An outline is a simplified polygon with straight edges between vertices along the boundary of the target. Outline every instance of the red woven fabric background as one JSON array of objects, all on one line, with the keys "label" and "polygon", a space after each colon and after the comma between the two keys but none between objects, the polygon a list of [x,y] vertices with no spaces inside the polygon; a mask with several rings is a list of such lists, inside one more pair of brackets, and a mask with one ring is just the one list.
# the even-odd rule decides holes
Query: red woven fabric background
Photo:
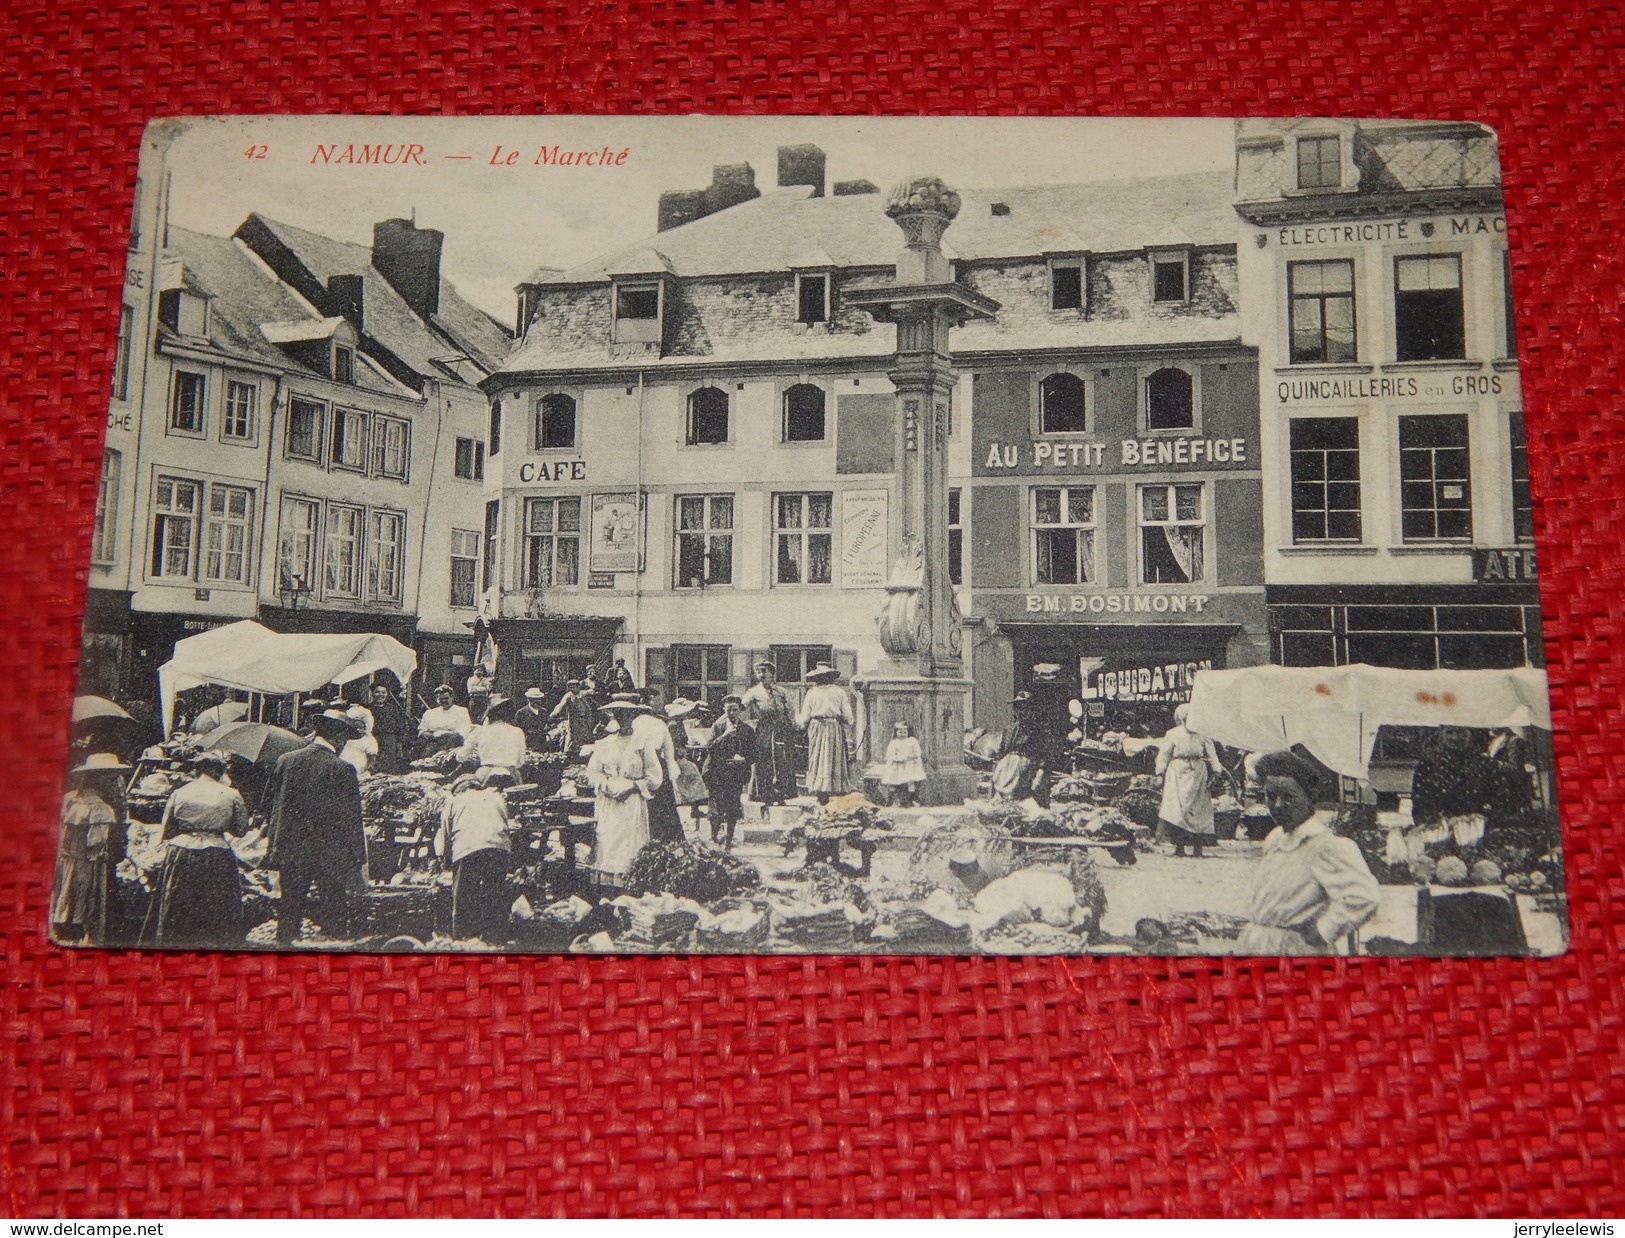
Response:
[{"label": "red woven fabric background", "polygon": [[[1620,13],[1614,4],[1482,5],[1462,0],[1237,5],[1173,0],[1137,11],[1048,0],[818,0],[730,7],[659,0],[433,15],[409,5],[56,1],[7,5],[0,19],[1,198],[0,739],[9,802],[0,894],[0,1210],[15,1216],[249,1214],[1597,1214],[1625,1209],[1622,900],[1621,520],[1625,491],[1618,384],[1622,269]],[[1442,115],[1491,121],[1501,132],[1544,585],[1574,924],[1572,952],[1558,960],[1508,962],[1091,960],[289,958],[68,953],[43,940],[44,914],[138,135],[153,113],[243,112],[694,112]]]}]

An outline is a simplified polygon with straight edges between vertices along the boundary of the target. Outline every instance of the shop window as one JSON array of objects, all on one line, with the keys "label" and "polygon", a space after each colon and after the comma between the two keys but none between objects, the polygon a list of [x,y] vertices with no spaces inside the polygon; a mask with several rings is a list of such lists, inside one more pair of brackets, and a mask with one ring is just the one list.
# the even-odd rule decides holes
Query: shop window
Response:
[{"label": "shop window", "polygon": [[233,380],[228,382],[222,430],[222,438],[243,442],[251,442],[255,436],[257,405],[257,384]]},{"label": "shop window", "polygon": [[1197,584],[1205,579],[1205,529],[1204,488],[1202,484],[1156,485],[1140,486],[1141,582],[1148,584]]},{"label": "shop window", "polygon": [[247,584],[249,579],[249,549],[253,510],[253,494],[249,488],[214,484],[209,487],[206,519],[204,528],[203,579],[209,582],[236,584]]},{"label": "shop window", "polygon": [[543,397],[537,407],[535,430],[535,445],[538,450],[575,448],[577,439],[577,407],[575,399],[565,394],[555,393]]},{"label": "shop window", "polygon": [[362,544],[363,508],[330,503],[327,508],[323,563],[323,595],[334,597],[358,598],[360,594],[360,571]]},{"label": "shop window", "polygon": [[474,608],[477,604],[477,576],[480,554],[481,534],[477,531],[453,529],[451,533],[450,568],[450,605],[455,608]]},{"label": "shop window", "polygon": [[288,427],[285,453],[288,458],[321,464],[322,428],[324,406],[312,401],[295,398],[290,401]]},{"label": "shop window", "polygon": [[360,472],[365,471],[367,456],[367,417],[365,413],[353,410],[335,409],[333,413],[333,422],[329,460],[332,468]]},{"label": "shop window", "polygon": [[373,510],[368,514],[367,547],[368,596],[371,601],[398,604],[401,598],[405,518],[401,512]]},{"label": "shop window", "polygon": [[128,306],[122,306],[120,312],[111,397],[120,401],[128,399],[128,385],[132,343],[134,310]]},{"label": "shop window", "polygon": [[795,694],[805,687],[805,675],[821,663],[833,666],[837,665],[832,646],[816,645],[772,645],[769,651],[778,683],[786,688],[795,700]]},{"label": "shop window", "polygon": [[485,506],[484,529],[484,539],[481,582],[481,589],[491,589],[497,578],[497,558],[500,524],[500,500],[489,500]]},{"label": "shop window", "polygon": [[1468,418],[1464,415],[1423,415],[1399,417],[1402,534],[1404,541],[1470,540],[1472,534],[1468,431]]},{"label": "shop window", "polygon": [[102,470],[98,482],[91,549],[91,562],[101,564],[111,564],[115,558],[118,486],[121,468],[121,453],[112,449],[104,449]]},{"label": "shop window", "polygon": [[829,493],[774,494],[775,583],[825,585],[833,582],[833,495]]},{"label": "shop window", "polygon": [[1531,488],[1524,416],[1522,412],[1514,412],[1509,415],[1509,443],[1512,487],[1511,504],[1514,540],[1525,543],[1534,541]]},{"label": "shop window", "polygon": [[1189,372],[1173,367],[1156,370],[1145,380],[1146,422],[1148,430],[1168,430],[1191,429],[1195,423],[1193,379]]},{"label": "shop window", "polygon": [[1073,433],[1086,431],[1085,385],[1082,379],[1073,374],[1058,372],[1047,376],[1040,382],[1040,433]]},{"label": "shop window", "polygon": [[169,424],[169,430],[173,433],[192,435],[202,435],[205,431],[205,378],[203,374],[177,370],[174,375]]},{"label": "shop window", "polygon": [[333,351],[332,373],[335,381],[349,385],[355,385],[355,351],[348,346],[335,344]]},{"label": "shop window", "polygon": [[1349,260],[1330,260],[1288,263],[1290,314],[1290,361],[1300,364],[1354,362],[1357,358],[1353,263]]},{"label": "shop window", "polygon": [[521,587],[534,589],[561,586],[573,586],[579,584],[581,514],[582,500],[578,497],[556,498],[531,497],[525,500],[524,517],[524,552]]},{"label": "shop window", "polygon": [[826,392],[814,384],[801,383],[790,387],[784,392],[784,402],[783,442],[820,442],[826,438]]},{"label": "shop window", "polygon": [[733,583],[734,500],[732,495],[685,496],[676,498],[676,588],[699,588]]},{"label": "shop window", "polygon": [[703,700],[720,713],[722,698],[732,691],[730,672],[732,649],[726,645],[672,645],[670,649],[665,687],[668,701],[680,696],[693,700]]},{"label": "shop window", "polygon": [[695,390],[688,398],[688,408],[686,442],[690,445],[714,445],[728,443],[730,428],[729,393],[717,387],[707,386]]},{"label": "shop window", "polygon": [[1301,189],[1316,189],[1337,188],[1341,185],[1340,137],[1334,136],[1301,137],[1296,142],[1297,186]]},{"label": "shop window", "polygon": [[1073,584],[1092,583],[1095,579],[1095,522],[1094,489],[1090,487],[1036,488],[1033,492],[1034,573],[1036,582],[1044,584]]},{"label": "shop window", "polygon": [[948,567],[950,583],[956,586],[963,585],[963,563],[964,531],[962,489],[957,487],[949,489],[948,496],[947,529],[948,545]]},{"label": "shop window", "polygon": [[454,456],[454,476],[460,479],[475,481],[483,481],[484,475],[485,444],[476,439],[459,436],[455,441]]},{"label": "shop window", "polygon": [[1297,418],[1290,422],[1290,449],[1293,541],[1298,543],[1323,541],[1360,542],[1362,534],[1358,419],[1351,417],[1331,418]]},{"label": "shop window", "polygon": [[1082,310],[1084,305],[1083,271],[1081,261],[1054,261],[1050,267],[1050,300],[1052,310]]},{"label": "shop window", "polygon": [[1151,265],[1153,302],[1160,304],[1173,304],[1187,302],[1189,295],[1189,254],[1185,251],[1152,252],[1150,259]]},{"label": "shop window", "polygon": [[798,308],[797,321],[806,324],[827,322],[830,316],[830,276],[824,273],[798,273],[796,277],[797,302]]},{"label": "shop window", "polygon": [[1449,254],[1402,257],[1395,258],[1395,315],[1396,357],[1397,361],[1460,359],[1465,357],[1465,331],[1460,255]]},{"label": "shop window", "polygon": [[193,558],[203,486],[201,482],[189,479],[158,476],[154,490],[151,553],[151,576],[163,578],[190,579],[193,574]]},{"label": "shop window", "polygon": [[281,518],[281,534],[279,548],[280,590],[294,595],[307,594],[313,589],[316,579],[318,547],[320,543],[320,504],[314,501],[288,497],[283,500]]}]

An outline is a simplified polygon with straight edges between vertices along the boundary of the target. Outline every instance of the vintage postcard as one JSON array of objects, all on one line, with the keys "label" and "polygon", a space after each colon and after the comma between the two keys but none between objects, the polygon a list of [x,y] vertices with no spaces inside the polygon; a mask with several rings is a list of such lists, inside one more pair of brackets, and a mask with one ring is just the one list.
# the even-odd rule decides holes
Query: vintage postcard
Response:
[{"label": "vintage postcard", "polygon": [[62,945],[229,949],[558,952],[1551,955],[1566,948],[1567,922],[1504,207],[1495,134],[1469,122],[1335,120],[219,117],[154,121],[143,140],[112,382],[50,932]]}]

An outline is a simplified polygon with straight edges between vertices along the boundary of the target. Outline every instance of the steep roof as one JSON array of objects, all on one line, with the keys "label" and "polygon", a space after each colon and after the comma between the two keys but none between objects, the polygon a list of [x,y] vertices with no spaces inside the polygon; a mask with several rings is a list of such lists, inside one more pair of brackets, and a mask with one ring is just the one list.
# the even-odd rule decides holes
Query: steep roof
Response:
[{"label": "steep roof", "polygon": [[335,275],[359,275],[363,281],[362,329],[419,374],[475,384],[483,374],[448,359],[463,354],[471,358],[481,372],[495,370],[511,346],[508,331],[487,314],[463,299],[452,284],[442,276],[438,311],[426,323],[373,265],[370,247],[324,236],[254,213],[249,220],[269,231],[323,286]]}]

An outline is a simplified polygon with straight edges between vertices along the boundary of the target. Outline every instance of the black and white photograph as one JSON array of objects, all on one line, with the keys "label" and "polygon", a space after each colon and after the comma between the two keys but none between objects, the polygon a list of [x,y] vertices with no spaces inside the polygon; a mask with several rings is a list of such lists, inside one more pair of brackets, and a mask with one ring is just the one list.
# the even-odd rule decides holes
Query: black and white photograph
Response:
[{"label": "black and white photograph", "polygon": [[1495,133],[1461,120],[619,117],[265,117],[158,119],[143,136],[98,497],[49,930],[61,946],[159,949],[562,953],[1549,956],[1566,950],[1568,927],[1504,203]]}]

